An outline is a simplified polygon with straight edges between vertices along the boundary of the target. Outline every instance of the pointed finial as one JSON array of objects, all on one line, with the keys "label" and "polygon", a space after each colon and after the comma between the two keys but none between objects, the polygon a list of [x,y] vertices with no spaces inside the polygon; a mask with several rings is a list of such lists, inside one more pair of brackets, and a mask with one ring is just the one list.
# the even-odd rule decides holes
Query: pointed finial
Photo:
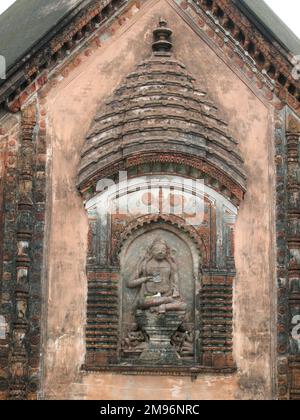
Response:
[{"label": "pointed finial", "polygon": [[159,22],[159,26],[153,31],[154,41],[152,45],[152,46],[154,53],[163,54],[168,54],[170,53],[172,48],[172,44],[171,39],[172,31],[171,29],[167,27],[167,23],[165,19],[161,18]]}]

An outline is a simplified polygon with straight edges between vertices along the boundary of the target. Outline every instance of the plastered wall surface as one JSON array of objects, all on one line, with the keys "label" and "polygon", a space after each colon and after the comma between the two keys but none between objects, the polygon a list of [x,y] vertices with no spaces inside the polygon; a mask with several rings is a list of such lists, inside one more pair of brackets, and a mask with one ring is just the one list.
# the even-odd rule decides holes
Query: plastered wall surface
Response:
[{"label": "plastered wall surface", "polygon": [[[270,399],[273,394],[273,330],[275,323],[274,297],[275,275],[271,268],[275,266],[274,245],[274,182],[272,112],[187,24],[166,1],[151,2],[136,14],[134,18],[65,79],[50,91],[47,98],[48,132],[48,196],[47,209],[46,262],[43,324],[44,328],[42,398],[55,399],[243,399],[255,398]],[[84,139],[98,107],[115,89],[129,72],[151,53],[152,32],[160,16],[164,16],[174,32],[173,40],[175,56],[186,65],[189,72],[196,78],[199,85],[204,85],[227,119],[234,137],[238,139],[248,177],[248,190],[240,210],[236,230],[235,257],[237,268],[234,309],[234,354],[238,369],[237,374],[226,376],[199,376],[196,381],[182,377],[138,377],[99,373],[85,373],[81,371],[85,353],[84,328],[85,324],[87,284],[85,269],[87,246],[88,221],[81,198],[76,189],[76,172]]]}]

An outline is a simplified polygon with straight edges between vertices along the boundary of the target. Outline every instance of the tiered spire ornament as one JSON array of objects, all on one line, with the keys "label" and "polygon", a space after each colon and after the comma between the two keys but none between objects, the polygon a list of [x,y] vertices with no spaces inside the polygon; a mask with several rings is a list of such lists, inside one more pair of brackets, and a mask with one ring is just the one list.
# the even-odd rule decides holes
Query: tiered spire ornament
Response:
[{"label": "tiered spire ornament", "polygon": [[169,28],[168,28],[166,20],[165,20],[161,18],[159,22],[159,26],[153,31],[154,41],[152,45],[152,48],[155,54],[165,54],[169,55],[171,52],[173,46],[172,43],[171,38],[173,31]]},{"label": "tiered spire ornament", "polygon": [[106,173],[119,165],[126,168],[136,164],[136,159],[166,159],[170,162],[175,160],[183,165],[198,165],[206,176],[207,182],[213,183],[216,179],[225,195],[237,197],[240,202],[246,187],[246,178],[241,157],[237,146],[238,142],[231,136],[226,122],[222,118],[216,105],[210,99],[204,89],[196,85],[194,77],[188,72],[184,64],[177,60],[172,53],[172,31],[162,18],[153,33],[154,38],[150,57],[142,62],[130,73],[107,101],[99,107],[93,124],[88,134],[82,155],[79,171],[79,187],[81,191],[86,191]]}]

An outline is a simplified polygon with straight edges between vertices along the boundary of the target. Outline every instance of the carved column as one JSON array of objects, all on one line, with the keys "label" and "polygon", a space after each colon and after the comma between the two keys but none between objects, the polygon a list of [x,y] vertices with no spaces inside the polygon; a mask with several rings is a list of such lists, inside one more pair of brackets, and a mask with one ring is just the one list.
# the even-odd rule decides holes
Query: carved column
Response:
[{"label": "carved column", "polygon": [[287,191],[288,197],[288,237],[289,259],[288,267],[289,289],[290,334],[290,352],[289,369],[291,377],[290,388],[290,398],[300,400],[300,326],[297,333],[297,327],[300,323],[300,158],[299,150],[300,146],[300,121],[290,115],[288,120],[287,129],[287,141],[288,181]]},{"label": "carved column", "polygon": [[36,123],[36,108],[35,104],[31,104],[22,111],[22,120],[21,133],[22,133],[18,173],[19,178],[18,183],[18,212],[16,234],[17,246],[15,264],[16,275],[14,283],[14,294],[13,299],[14,307],[14,311],[12,323],[12,339],[10,360],[11,372],[11,376],[9,394],[9,399],[26,399],[27,395],[28,365],[28,360],[29,356],[26,341],[26,337],[29,331],[28,312],[29,286],[30,264],[31,260],[30,255],[34,218],[33,197],[33,175],[34,153],[33,133]]}]

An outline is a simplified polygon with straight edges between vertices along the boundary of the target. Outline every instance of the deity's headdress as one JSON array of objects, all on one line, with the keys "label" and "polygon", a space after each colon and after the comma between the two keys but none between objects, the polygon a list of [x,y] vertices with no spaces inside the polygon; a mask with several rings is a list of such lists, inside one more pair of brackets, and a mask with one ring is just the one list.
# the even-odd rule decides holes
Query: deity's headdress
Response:
[{"label": "deity's headdress", "polygon": [[161,237],[157,237],[153,242],[150,247],[150,251],[151,250],[157,245],[162,245],[166,247],[168,250],[169,248],[169,247],[166,241]]}]

